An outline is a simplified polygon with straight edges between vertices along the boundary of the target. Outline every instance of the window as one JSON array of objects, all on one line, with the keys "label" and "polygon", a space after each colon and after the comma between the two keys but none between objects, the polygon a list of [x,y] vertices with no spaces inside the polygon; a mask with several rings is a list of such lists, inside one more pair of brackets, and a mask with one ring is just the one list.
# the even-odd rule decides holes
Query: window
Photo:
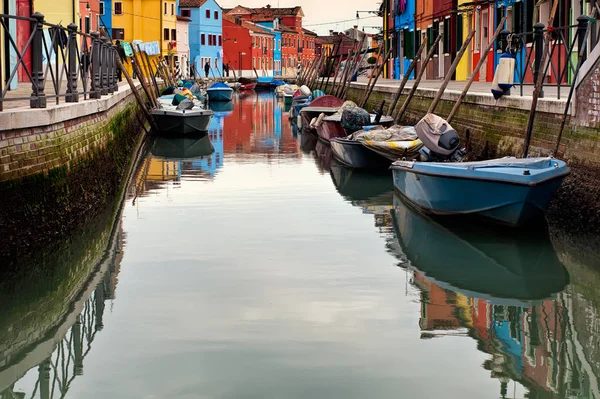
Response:
[{"label": "window", "polygon": [[206,18],[209,19],[210,19],[210,11],[208,8],[206,11]]},{"label": "window", "polygon": [[90,16],[86,16],[85,19],[85,33],[90,33],[91,27],[91,23]]},{"label": "window", "polygon": [[445,18],[443,24],[444,31],[443,42],[443,50],[444,54],[449,54],[451,50],[451,41],[450,22],[450,18]]},{"label": "window", "polygon": [[172,41],[176,41],[177,39],[176,29],[171,29],[171,39]]},{"label": "window", "polygon": [[212,46],[212,35],[208,34],[210,35],[207,35],[208,39],[208,46]]},{"label": "window", "polygon": [[122,9],[122,2],[115,2],[114,5],[114,14],[117,15],[121,15],[123,14]]},{"label": "window", "polygon": [[201,45],[206,45],[206,41],[205,34],[201,34]]},{"label": "window", "polygon": [[120,28],[112,28],[112,39],[115,40],[124,40],[124,29]]},{"label": "window", "polygon": [[173,2],[171,5],[171,14],[172,16],[175,15],[175,5]]},{"label": "window", "polygon": [[165,1],[164,6],[164,15],[167,15],[167,4]]},{"label": "window", "polygon": [[99,15],[104,15],[105,13],[105,6],[104,2],[99,2]]},{"label": "window", "polygon": [[169,30],[168,28],[164,28],[164,35],[163,39],[165,40],[169,40]]},{"label": "window", "polygon": [[182,9],[181,12],[181,16],[189,18],[191,15],[191,11],[188,9]]},{"label": "window", "polygon": [[214,11],[214,19],[217,20],[218,20],[219,16],[219,15],[218,11]]},{"label": "window", "polygon": [[218,45],[221,46],[222,46],[222,37],[220,34],[218,37]]}]

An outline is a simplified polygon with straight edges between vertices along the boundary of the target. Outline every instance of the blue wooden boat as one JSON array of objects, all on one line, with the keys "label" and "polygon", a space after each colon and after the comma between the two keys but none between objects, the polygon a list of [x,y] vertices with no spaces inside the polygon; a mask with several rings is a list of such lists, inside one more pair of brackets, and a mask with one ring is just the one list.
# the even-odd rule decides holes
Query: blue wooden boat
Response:
[{"label": "blue wooden boat", "polygon": [[514,226],[521,225],[530,219],[543,214],[562,181],[570,172],[565,162],[551,158],[528,158],[522,159],[508,157],[478,162],[435,162],[397,161],[392,164],[394,186],[399,193],[417,207],[428,212],[439,215],[470,215],[483,216],[502,223]]},{"label": "blue wooden boat", "polygon": [[218,82],[210,86],[207,90],[207,94],[210,101],[231,101],[233,94],[233,89],[224,83]]},{"label": "blue wooden boat", "polygon": [[256,87],[254,88],[258,90],[261,89],[272,89],[272,84],[274,81],[274,77],[270,77],[266,76],[268,77],[258,77],[256,83]]}]

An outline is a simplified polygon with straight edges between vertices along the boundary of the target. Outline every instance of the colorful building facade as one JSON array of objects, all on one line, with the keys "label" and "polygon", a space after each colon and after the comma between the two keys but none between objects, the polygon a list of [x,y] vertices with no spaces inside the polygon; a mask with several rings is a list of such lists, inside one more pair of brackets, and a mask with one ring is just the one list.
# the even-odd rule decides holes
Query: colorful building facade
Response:
[{"label": "colorful building facade", "polygon": [[204,69],[206,62],[210,64],[209,77],[215,77],[222,76],[223,67],[223,11],[215,0],[180,0],[179,5],[180,15],[191,19],[189,26],[189,36],[190,58],[193,63],[198,76],[204,76]]}]

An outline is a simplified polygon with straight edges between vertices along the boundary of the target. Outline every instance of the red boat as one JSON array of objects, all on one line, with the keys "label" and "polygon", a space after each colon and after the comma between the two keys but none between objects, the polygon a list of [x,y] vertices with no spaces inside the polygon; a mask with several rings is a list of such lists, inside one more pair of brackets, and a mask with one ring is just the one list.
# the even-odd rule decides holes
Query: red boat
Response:
[{"label": "red boat", "polygon": [[242,83],[240,87],[240,90],[254,90],[256,87],[257,83],[255,82],[252,82],[244,84]]},{"label": "red boat", "polygon": [[331,95],[325,95],[315,99],[306,107],[305,107],[300,110],[301,122],[303,131],[310,131],[315,130],[310,127],[310,123],[314,117],[318,117],[322,113],[328,116],[337,112],[344,102],[343,100]]}]

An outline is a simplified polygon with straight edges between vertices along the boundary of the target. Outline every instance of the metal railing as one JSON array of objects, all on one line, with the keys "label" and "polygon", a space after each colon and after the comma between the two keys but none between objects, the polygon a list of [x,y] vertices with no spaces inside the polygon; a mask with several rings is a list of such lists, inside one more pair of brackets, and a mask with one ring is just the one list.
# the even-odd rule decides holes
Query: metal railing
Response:
[{"label": "metal railing", "polygon": [[[10,65],[8,77],[1,75],[4,71],[0,67],[0,82],[2,82],[0,96],[0,112],[5,102],[28,100],[31,108],[46,108],[48,99],[53,97],[58,105],[62,97],[67,102],[78,102],[82,94],[84,99],[99,99],[118,90],[118,68],[116,58],[118,54],[115,45],[97,32],[87,34],[77,30],[78,26],[72,23],[65,27],[44,22],[44,15],[36,12],[30,18],[4,14],[0,14],[0,38],[9,44],[4,50],[16,59],[16,63]],[[29,38],[21,48],[17,45],[17,41],[9,28],[12,23],[29,23],[31,32]],[[31,84],[32,91],[29,97],[19,97],[7,96],[12,85],[27,83],[25,77]],[[51,86],[46,93],[46,83],[50,80]],[[6,63],[11,58],[2,56]],[[20,74],[21,82],[17,81]],[[81,91],[77,87],[81,84]]]},{"label": "metal railing", "polygon": [[[585,46],[590,26],[589,17],[582,15],[577,18],[578,24],[561,27],[547,27],[541,23],[534,24],[532,32],[518,33],[512,33],[507,30],[501,32],[496,45],[498,54],[509,52],[516,58],[515,85],[519,87],[521,96],[524,96],[524,86],[534,86],[540,73],[545,75],[544,87],[556,87],[558,100],[561,98],[561,88],[571,86],[577,70],[577,58],[573,56],[580,51],[585,51],[584,58],[594,46]],[[542,65],[542,57],[544,50],[544,34],[552,34],[545,65]],[[527,38],[533,38],[532,43],[527,43]]]}]

